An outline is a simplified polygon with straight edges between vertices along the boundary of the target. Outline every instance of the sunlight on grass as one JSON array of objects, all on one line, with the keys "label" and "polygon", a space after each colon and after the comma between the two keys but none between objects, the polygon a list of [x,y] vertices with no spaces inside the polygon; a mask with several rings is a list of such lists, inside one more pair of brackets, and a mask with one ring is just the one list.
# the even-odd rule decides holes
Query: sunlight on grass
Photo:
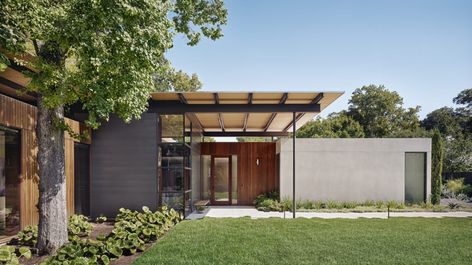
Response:
[{"label": "sunlight on grass", "polygon": [[472,219],[458,218],[431,219],[419,218],[392,218],[387,220],[373,219],[360,219],[356,220],[338,219],[327,220],[317,219],[305,219],[287,220],[275,218],[252,220],[248,218],[234,219],[215,219],[207,218],[202,220],[184,222],[178,225],[166,236],[133,264],[143,264],[361,264],[469,264],[472,260],[472,235]]}]

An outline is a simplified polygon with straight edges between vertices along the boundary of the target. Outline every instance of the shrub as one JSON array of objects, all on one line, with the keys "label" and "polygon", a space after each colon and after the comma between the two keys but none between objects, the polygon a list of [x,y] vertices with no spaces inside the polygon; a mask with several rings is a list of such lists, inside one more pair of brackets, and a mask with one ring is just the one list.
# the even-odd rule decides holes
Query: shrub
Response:
[{"label": "shrub", "polygon": [[432,163],[431,176],[432,174],[431,185],[432,185],[431,190],[432,196],[430,201],[434,204],[439,204],[440,200],[442,183],[442,171],[444,152],[444,144],[439,130],[435,129],[432,140]]},{"label": "shrub", "polygon": [[271,192],[265,193],[258,196],[256,198],[253,202],[255,206],[258,210],[265,211],[281,211],[283,207],[282,208],[283,204],[282,205],[280,201],[279,194],[276,190]]},{"label": "shrub", "polygon": [[279,211],[280,209],[279,202],[275,201],[271,199],[266,199],[262,201],[259,204],[257,209],[261,210],[262,211]]},{"label": "shrub", "polygon": [[446,185],[447,189],[457,195],[457,194],[462,193],[465,187],[464,180],[465,179],[461,178],[459,179],[451,179],[447,181]]},{"label": "shrub", "polygon": [[281,202],[281,204],[282,210],[291,211],[292,211],[293,206],[293,202],[292,199],[288,198],[284,198]]},{"label": "shrub", "polygon": [[371,200],[369,200],[365,201],[362,205],[368,207],[369,207],[375,206],[375,201]]},{"label": "shrub", "polygon": [[267,199],[270,199],[276,201],[280,201],[279,192],[275,191],[271,191],[273,192],[269,192],[258,195],[254,201],[253,202],[253,203],[256,207],[263,201]]},{"label": "shrub", "polygon": [[443,184],[442,187],[441,193],[441,197],[446,198],[455,198],[455,196],[454,192],[449,189],[447,184]]},{"label": "shrub", "polygon": [[29,225],[31,226],[27,226],[21,231],[17,234],[18,240],[18,244],[24,246],[29,246],[31,247],[36,246],[37,241],[38,237],[38,228],[37,226]]},{"label": "shrub", "polygon": [[19,258],[23,257],[27,259],[31,259],[31,251],[26,247],[20,247],[17,251],[16,247],[3,245],[4,246],[0,246],[0,264],[9,264],[13,265],[15,264],[19,264]]},{"label": "shrub", "polygon": [[463,187],[462,193],[470,198],[472,198],[472,185],[465,185],[464,189]]}]

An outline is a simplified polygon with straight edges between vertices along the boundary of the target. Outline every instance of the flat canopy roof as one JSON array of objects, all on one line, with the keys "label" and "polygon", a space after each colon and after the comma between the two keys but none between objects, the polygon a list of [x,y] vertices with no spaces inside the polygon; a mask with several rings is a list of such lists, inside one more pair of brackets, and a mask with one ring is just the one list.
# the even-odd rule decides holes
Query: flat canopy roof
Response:
[{"label": "flat canopy roof", "polygon": [[150,111],[164,113],[185,113],[193,123],[197,123],[202,129],[205,136],[281,136],[286,135],[292,130],[293,120],[293,113],[295,113],[296,128],[298,129],[313,118],[345,92],[156,92],[151,94]]}]

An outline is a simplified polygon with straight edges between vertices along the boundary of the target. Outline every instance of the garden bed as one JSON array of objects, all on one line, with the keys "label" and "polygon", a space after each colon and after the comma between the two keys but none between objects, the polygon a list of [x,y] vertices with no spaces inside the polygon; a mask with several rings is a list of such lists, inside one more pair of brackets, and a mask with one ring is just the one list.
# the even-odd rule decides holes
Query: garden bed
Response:
[{"label": "garden bed", "polygon": [[144,206],[142,212],[133,211],[125,209],[121,209],[114,222],[105,222],[101,221],[96,223],[89,223],[86,217],[78,215],[70,217],[68,225],[69,242],[60,248],[54,256],[37,256],[34,247],[37,241],[37,226],[30,226],[18,233],[17,238],[11,241],[9,247],[12,254],[15,248],[21,247],[23,251],[28,247],[32,250],[33,254],[31,258],[27,259],[23,256],[20,259],[21,264],[31,265],[44,263],[47,264],[63,264],[66,262],[73,264],[89,264],[106,265],[110,264],[121,265],[132,264],[137,257],[154,244],[156,240],[181,220],[181,215],[173,210],[168,210],[164,207],[159,211],[153,212]]},{"label": "garden bed", "polygon": [[[439,205],[434,205],[429,202],[414,204],[406,204],[402,202],[394,201],[374,201],[370,200],[362,202],[355,202],[323,201],[301,200],[296,201],[296,208],[297,212],[312,212],[335,213],[356,212],[360,213],[367,212],[448,212],[472,212],[472,199],[463,194],[456,194],[449,192],[441,201]],[[258,196],[254,202],[256,209],[267,212],[273,211],[277,212],[292,211],[293,203],[292,198],[284,198],[281,200],[278,192],[268,192]]]}]

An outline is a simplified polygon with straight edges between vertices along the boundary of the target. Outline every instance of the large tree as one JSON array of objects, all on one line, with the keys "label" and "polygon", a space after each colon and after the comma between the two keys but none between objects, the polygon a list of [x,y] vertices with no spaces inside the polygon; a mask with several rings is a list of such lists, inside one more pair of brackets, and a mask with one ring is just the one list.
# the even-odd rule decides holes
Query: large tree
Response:
[{"label": "large tree", "polygon": [[440,133],[444,136],[450,136],[454,137],[462,133],[463,128],[461,124],[463,119],[452,107],[443,107],[438,109],[437,109],[426,115],[425,119],[421,121],[421,126],[428,130],[438,129]]},{"label": "large tree", "polygon": [[20,64],[25,64],[36,71],[29,74],[31,82],[26,89],[36,94],[38,111],[37,130],[40,199],[39,204],[40,216],[38,246],[41,252],[53,253],[63,244],[67,242],[67,220],[66,209],[63,138],[66,127],[64,121],[64,109],[79,101],[89,114],[86,124],[95,129],[113,113],[127,121],[140,117],[141,113],[146,110],[149,94],[154,88],[154,77],[169,73],[169,66],[165,58],[165,52],[172,47],[174,34],[182,33],[187,37],[189,46],[197,44],[202,36],[215,40],[222,36],[221,28],[227,21],[227,12],[221,0],[118,0],[114,1],[100,0],[3,0],[0,9],[0,46],[4,51],[19,56],[28,53],[33,54],[33,59],[28,61],[16,60]]},{"label": "large tree", "polygon": [[194,73],[190,76],[181,70],[177,71],[173,69],[170,69],[169,72],[163,75],[155,76],[155,89],[158,91],[172,91],[185,92],[196,91],[202,88],[202,84],[200,80],[199,81],[198,75]]},{"label": "large tree", "polygon": [[347,115],[351,117],[358,122],[363,128],[366,137],[387,137],[398,134],[402,131],[415,131],[419,126],[419,120],[418,113],[421,107],[407,108],[403,108],[403,98],[397,92],[388,90],[382,85],[369,85],[358,88],[354,91],[350,100]]},{"label": "large tree", "polygon": [[466,134],[469,134],[472,138],[472,88],[468,89],[466,89],[460,92],[452,101],[456,104],[461,105],[461,107],[457,108],[456,111],[458,114],[463,116],[464,118],[462,122],[462,125],[464,129]]},{"label": "large tree", "polygon": [[445,154],[443,162],[443,168],[445,172],[453,172],[472,171],[472,89],[466,89],[459,93],[452,101],[459,106],[455,108],[449,107],[445,107],[435,110],[428,114],[425,119],[421,122],[421,126],[427,130],[433,130],[438,129],[442,136],[445,142]]},{"label": "large tree", "polygon": [[343,112],[338,113],[332,113],[325,119],[320,118],[310,121],[297,131],[297,137],[306,138],[363,138],[365,134],[364,135],[363,129],[359,123],[350,117]]}]

